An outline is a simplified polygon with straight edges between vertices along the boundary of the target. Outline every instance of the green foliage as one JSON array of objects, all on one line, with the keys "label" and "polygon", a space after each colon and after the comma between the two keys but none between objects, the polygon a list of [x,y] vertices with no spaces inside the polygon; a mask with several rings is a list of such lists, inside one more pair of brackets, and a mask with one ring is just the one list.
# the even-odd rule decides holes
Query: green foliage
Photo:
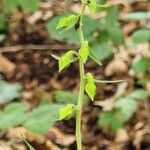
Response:
[{"label": "green foliage", "polygon": [[90,10],[92,14],[95,14],[97,10],[97,5],[96,0],[90,0],[89,4],[90,2],[89,6],[89,10]]},{"label": "green foliage", "polygon": [[27,120],[28,116],[25,112],[26,112],[27,108],[25,104],[19,103],[11,103],[13,104],[9,104],[8,107],[7,105],[3,111],[0,111],[0,129],[5,130],[3,129],[8,129],[14,126],[20,125]]},{"label": "green foliage", "polygon": [[62,119],[68,120],[72,117],[75,111],[75,105],[71,104],[68,104],[68,105],[64,107],[59,110],[59,120],[64,120]]},{"label": "green foliage", "polygon": [[93,75],[91,73],[87,73],[86,76],[87,82],[85,86],[85,90],[88,95],[91,99],[93,102],[94,98],[94,97],[96,93],[96,87],[94,82]]},{"label": "green foliage", "polygon": [[104,112],[100,117],[98,121],[98,124],[101,126],[110,126],[110,128],[114,131],[116,131],[123,126],[123,124],[131,118],[136,110],[139,99],[140,100],[146,99],[148,97],[148,93],[145,90],[141,89],[137,89],[132,93],[125,97],[120,97],[122,98],[117,99],[117,101],[115,101],[113,105],[113,109],[112,110],[108,112]]},{"label": "green foliage", "polygon": [[150,28],[142,28],[144,29],[137,30],[137,31],[133,33],[132,38],[133,38],[133,42],[136,44],[141,43],[146,43],[150,42]]},{"label": "green foliage", "polygon": [[135,21],[148,20],[150,19],[150,12],[135,12],[133,13],[129,13],[128,15],[128,19],[131,20]]},{"label": "green foliage", "polygon": [[[62,31],[57,29],[56,28],[56,27],[60,19],[66,17],[70,15],[72,15],[72,13],[68,13],[54,17],[49,23],[48,21],[47,28],[48,32],[51,38],[61,41],[66,42],[72,44],[78,44],[79,42],[78,36],[77,32],[73,28],[66,32],[62,34],[58,34]],[[87,16],[85,17],[84,17],[83,21],[84,27],[85,35],[84,35],[86,39],[90,42],[92,42],[94,39],[95,38],[91,35],[93,34],[95,30],[99,28],[99,21],[95,20],[93,20],[89,17]]]},{"label": "green foliage", "polygon": [[150,67],[150,57],[144,57],[140,59],[137,63],[133,64],[132,68],[136,74],[144,72],[149,71]]},{"label": "green foliage", "polygon": [[6,14],[14,12],[18,7],[20,7],[24,10],[31,12],[35,12],[39,7],[39,0],[3,0],[3,3],[4,11]]},{"label": "green foliage", "polygon": [[3,30],[7,29],[6,28],[6,21],[4,16],[2,15],[0,15],[0,31]]},{"label": "green foliage", "polygon": [[0,34],[0,43],[3,42],[3,41],[6,37],[6,35],[4,34]]},{"label": "green foliage", "polygon": [[113,6],[114,7],[110,7],[107,12],[106,21],[105,26],[106,24],[106,29],[110,36],[113,42],[118,45],[119,44],[123,44],[123,38],[121,30],[119,25],[118,18],[118,13],[119,15],[117,8]]},{"label": "green foliage", "polygon": [[18,5],[18,0],[3,0],[4,6],[3,5],[4,9],[5,14],[6,13],[10,13],[16,10]]},{"label": "green foliage", "polygon": [[14,84],[10,84],[3,81],[0,81],[0,104],[8,103],[9,102],[15,99],[20,97],[21,96],[21,92],[22,88],[20,84],[16,83]]},{"label": "green foliage", "polygon": [[87,60],[89,55],[89,48],[88,41],[85,41],[81,46],[81,48],[79,50],[79,56],[81,57],[83,62],[86,63]]},{"label": "green foliage", "polygon": [[50,104],[45,104],[47,105],[42,105],[34,109],[29,115],[29,117],[23,125],[25,128],[34,133],[41,134],[46,134],[46,133],[50,127],[52,127],[57,120],[59,120],[59,109],[64,106],[56,104],[54,104],[48,105]]},{"label": "green foliage", "polygon": [[64,55],[61,57],[59,57],[58,62],[59,68],[59,72],[60,72],[64,69],[70,65],[73,59],[73,57],[74,51],[70,51],[68,52]]},{"label": "green foliage", "polygon": [[73,27],[74,27],[78,20],[78,16],[76,15],[70,15],[66,17],[60,19],[56,29],[58,29],[63,28],[64,30],[62,31],[66,31],[72,28]]},{"label": "green foliage", "polygon": [[[54,91],[53,93],[55,102],[58,103],[63,104],[67,104],[71,103],[76,105],[77,103],[78,98],[78,94],[74,94],[70,92],[66,91],[56,90],[58,91]],[[84,102],[87,102],[89,99],[85,94],[84,97]]]},{"label": "green foliage", "polygon": [[59,109],[62,107],[64,107],[64,105],[54,104],[48,104],[42,105],[34,109],[30,112],[29,113],[28,108],[26,104],[20,103],[11,103],[13,104],[8,104],[4,109],[3,111],[0,111],[0,130],[5,130],[11,128],[15,126],[21,125],[31,132],[38,134],[46,134],[49,128],[53,126],[56,121],[59,120]]},{"label": "green foliage", "polygon": [[41,1],[38,0],[18,0],[18,5],[24,10],[31,12],[36,12],[34,11],[38,10],[39,6],[39,2]]}]

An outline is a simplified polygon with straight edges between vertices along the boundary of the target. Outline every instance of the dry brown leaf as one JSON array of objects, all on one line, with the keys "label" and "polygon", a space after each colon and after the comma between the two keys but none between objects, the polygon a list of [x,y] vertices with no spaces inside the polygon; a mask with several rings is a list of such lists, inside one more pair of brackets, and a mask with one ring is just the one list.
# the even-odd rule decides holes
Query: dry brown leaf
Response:
[{"label": "dry brown leaf", "polygon": [[129,139],[129,138],[128,134],[126,130],[122,128],[123,129],[120,129],[117,131],[115,141],[118,143],[123,143],[128,141]]},{"label": "dry brown leaf", "polygon": [[73,135],[68,135],[67,133],[67,135],[62,132],[56,128],[53,128],[49,130],[49,134],[52,134],[56,136],[56,141],[55,142],[61,145],[68,146],[74,142],[75,140],[75,136]]},{"label": "dry brown leaf", "polygon": [[107,76],[111,76],[115,74],[119,74],[118,75],[122,74],[126,74],[128,71],[128,67],[126,63],[120,60],[114,60],[110,62],[107,66],[105,70],[105,75]]},{"label": "dry brown leaf", "polygon": [[0,55],[0,72],[1,72],[7,75],[10,74],[12,74],[16,67],[15,64],[10,61],[5,57],[1,54]]}]

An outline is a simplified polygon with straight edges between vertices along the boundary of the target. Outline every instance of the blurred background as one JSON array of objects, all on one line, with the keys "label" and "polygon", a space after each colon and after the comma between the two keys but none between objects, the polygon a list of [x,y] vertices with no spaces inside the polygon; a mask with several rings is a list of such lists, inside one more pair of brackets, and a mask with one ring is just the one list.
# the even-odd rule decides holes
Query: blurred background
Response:
[{"label": "blurred background", "polygon": [[[77,32],[73,29],[61,34],[59,30],[55,30],[60,18],[67,15],[79,13],[81,8],[80,1],[76,0],[69,0],[65,2],[64,0],[0,0],[0,150],[28,150],[28,142],[37,150],[76,150],[76,145],[74,133],[75,131],[75,118],[73,117],[68,121],[58,121],[59,109],[63,106],[69,103],[77,104],[79,85],[79,70],[78,63],[71,64],[69,68],[58,74],[58,66],[57,61],[51,55],[53,54],[59,56],[63,55],[67,50],[77,50],[80,46]],[[82,136],[83,150],[150,150],[150,93],[150,0],[97,0],[97,3],[102,5],[108,4],[108,7],[100,7],[95,15],[92,15],[87,8],[86,15],[83,20],[83,24],[85,38],[89,41],[91,49],[98,59],[102,62],[102,66],[97,65],[93,60],[89,60],[85,67],[86,72],[90,72],[94,75],[95,79],[104,80],[126,80],[121,83],[97,84],[97,92],[94,102],[90,101],[87,95],[84,96],[84,103],[82,117]]]}]

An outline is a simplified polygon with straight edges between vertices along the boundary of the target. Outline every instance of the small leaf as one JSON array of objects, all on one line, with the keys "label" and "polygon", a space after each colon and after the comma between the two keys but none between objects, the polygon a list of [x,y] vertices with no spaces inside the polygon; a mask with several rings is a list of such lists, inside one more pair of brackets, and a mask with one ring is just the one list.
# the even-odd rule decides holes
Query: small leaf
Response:
[{"label": "small leaf", "polygon": [[103,65],[102,64],[93,51],[93,50],[90,49],[89,52],[89,57],[95,62],[99,65]]},{"label": "small leaf", "polygon": [[76,24],[78,20],[78,16],[76,15],[70,15],[70,16],[62,18],[60,20],[58,24],[56,29],[64,28],[66,32],[67,29],[68,30],[74,26],[76,25],[74,24]]},{"label": "small leaf", "polygon": [[94,97],[96,93],[96,87],[94,83],[93,75],[91,73],[87,73],[86,77],[87,81],[87,82],[85,86],[85,90],[88,95],[91,99],[93,102]]},{"label": "small leaf", "polygon": [[89,48],[88,41],[85,41],[81,46],[81,47],[79,51],[79,55],[82,59],[85,64],[87,60],[89,55]]},{"label": "small leaf", "polygon": [[3,6],[5,14],[6,13],[10,13],[16,10],[18,5],[18,0],[4,0],[4,6]]},{"label": "small leaf", "polygon": [[136,44],[141,43],[148,43],[150,40],[150,28],[143,28],[145,29],[137,30],[137,31],[133,33],[132,38],[133,38],[133,42]]},{"label": "small leaf", "polygon": [[148,71],[150,68],[150,57],[143,57],[143,58],[138,61],[138,62],[134,64],[132,68],[136,74],[139,73]]},{"label": "small leaf", "polygon": [[0,81],[0,103],[2,104],[7,103],[15,99],[16,98],[17,98],[21,95],[21,91],[22,89],[21,85],[16,83],[17,84],[10,84],[3,81]]},{"label": "small leaf", "polygon": [[91,13],[94,14],[96,13],[97,9],[97,5],[96,0],[90,0],[89,8]]},{"label": "small leaf", "polygon": [[[75,94],[68,91],[57,90],[53,92],[54,99],[56,103],[57,103],[65,104],[72,103],[76,105],[78,100],[78,94]],[[89,99],[86,94],[85,96],[84,94],[84,103],[86,103]]]},{"label": "small leaf", "polygon": [[[0,15],[0,30],[5,30],[7,28],[6,19],[4,16],[5,15]],[[2,35],[2,34],[1,33],[1,35]]]},{"label": "small leaf", "polygon": [[29,149],[30,150],[36,150],[31,146],[32,145],[28,143],[30,142],[26,141],[23,137],[23,139],[25,142]]},{"label": "small leaf", "polygon": [[58,63],[59,67],[59,72],[63,71],[62,70],[70,65],[72,61],[73,55],[74,52],[72,51],[67,52],[64,56],[63,56],[59,58],[58,62],[59,64]]},{"label": "small leaf", "polygon": [[20,0],[18,1],[20,6],[25,10],[31,12],[36,12],[34,11],[38,10],[40,1],[38,0]]},{"label": "small leaf", "polygon": [[147,98],[149,94],[148,93],[146,90],[142,89],[138,89],[136,90],[132,93],[129,95],[127,96],[130,98],[137,100],[143,99]]},{"label": "small leaf", "polygon": [[4,34],[0,34],[0,43],[3,42],[3,41],[6,37],[6,35]]},{"label": "small leaf", "polygon": [[4,130],[7,129],[11,128],[15,126],[20,125],[25,122],[28,118],[27,112],[26,114],[27,109],[26,105],[22,103],[13,103],[8,105],[7,105],[4,110],[5,111],[0,112],[0,129]]},{"label": "small leaf", "polygon": [[59,112],[60,108],[61,108],[65,105],[51,104],[52,105],[48,104],[44,104],[46,105],[42,105],[34,109],[30,114],[27,121],[22,125],[28,130],[34,133],[41,134],[42,134],[42,135],[47,133],[48,129],[53,126],[55,122],[59,120]]},{"label": "small leaf", "polygon": [[59,110],[59,120],[67,119],[65,120],[67,120],[71,118],[74,112],[75,108],[73,107],[76,107],[72,104],[68,104],[68,105],[64,107]]},{"label": "small leaf", "polygon": [[127,18],[130,20],[137,21],[146,20],[150,19],[150,12],[136,12],[132,13],[129,13]]}]

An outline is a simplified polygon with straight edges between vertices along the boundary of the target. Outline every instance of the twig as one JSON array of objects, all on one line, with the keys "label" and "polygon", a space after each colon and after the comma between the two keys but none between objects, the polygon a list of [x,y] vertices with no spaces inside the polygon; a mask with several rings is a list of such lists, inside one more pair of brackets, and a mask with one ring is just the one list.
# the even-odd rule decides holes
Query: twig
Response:
[{"label": "twig", "polygon": [[27,45],[19,45],[15,46],[1,47],[0,49],[0,53],[11,52],[16,52],[24,50],[76,50],[77,48],[77,46],[73,47],[69,46],[71,47],[67,46],[62,48],[62,46],[57,46],[43,45],[39,45],[29,44]]}]

